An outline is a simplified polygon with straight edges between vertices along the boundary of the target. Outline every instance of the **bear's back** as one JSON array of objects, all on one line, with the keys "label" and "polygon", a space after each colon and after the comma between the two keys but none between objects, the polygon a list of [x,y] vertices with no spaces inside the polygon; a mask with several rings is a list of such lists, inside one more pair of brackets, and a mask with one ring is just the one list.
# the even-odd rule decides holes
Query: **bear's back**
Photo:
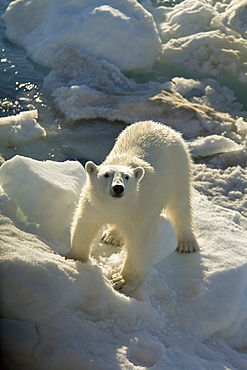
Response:
[{"label": "bear's back", "polygon": [[168,148],[176,146],[182,147],[184,146],[183,141],[180,134],[176,132],[169,127],[162,124],[151,121],[142,121],[133,124],[129,126],[124,130],[120,134],[110,154],[111,158],[121,155],[126,154],[135,156],[141,159],[146,160],[150,163],[154,162],[150,159],[154,156],[156,159],[158,155],[164,156]]}]

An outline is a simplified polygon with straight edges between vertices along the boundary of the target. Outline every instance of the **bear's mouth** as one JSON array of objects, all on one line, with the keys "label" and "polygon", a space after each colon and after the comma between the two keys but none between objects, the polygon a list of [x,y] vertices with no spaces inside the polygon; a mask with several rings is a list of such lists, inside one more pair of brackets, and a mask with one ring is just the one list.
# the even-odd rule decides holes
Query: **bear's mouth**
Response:
[{"label": "bear's mouth", "polygon": [[123,193],[119,194],[112,193],[111,196],[114,198],[122,198],[123,197]]}]

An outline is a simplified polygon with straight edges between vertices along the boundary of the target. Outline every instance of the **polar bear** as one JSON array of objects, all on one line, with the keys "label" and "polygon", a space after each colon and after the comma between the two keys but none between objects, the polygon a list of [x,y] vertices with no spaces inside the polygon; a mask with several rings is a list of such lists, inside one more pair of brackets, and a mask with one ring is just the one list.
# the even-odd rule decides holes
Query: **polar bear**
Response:
[{"label": "polar bear", "polygon": [[128,293],[137,288],[145,277],[155,255],[157,243],[157,230],[161,213],[164,209],[174,226],[178,240],[177,251],[182,253],[195,252],[199,249],[193,230],[191,204],[191,160],[186,144],[179,133],[162,124],[151,121],[140,121],[129,126],[121,132],[113,148],[102,164],[98,166],[91,161],[86,163],[87,181],[82,191],[71,229],[71,250],[66,257],[85,262],[89,260],[90,248],[97,235],[106,225],[110,225],[110,230],[103,237],[103,241],[117,245],[123,243],[126,251],[125,260],[121,271],[112,278],[115,289]]}]

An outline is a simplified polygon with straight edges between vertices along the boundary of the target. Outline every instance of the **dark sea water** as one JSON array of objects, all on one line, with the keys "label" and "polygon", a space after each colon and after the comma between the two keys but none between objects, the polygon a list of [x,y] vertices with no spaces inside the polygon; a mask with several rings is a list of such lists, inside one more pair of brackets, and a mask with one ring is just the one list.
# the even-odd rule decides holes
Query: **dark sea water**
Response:
[{"label": "dark sea water", "polygon": [[9,0],[1,0],[0,5],[0,49],[1,53],[0,62],[0,117],[14,115],[22,111],[34,109],[38,109],[39,115],[38,121],[41,126],[45,128],[47,135],[45,139],[22,147],[8,147],[0,148],[0,152],[5,159],[9,159],[17,154],[31,157],[35,159],[44,160],[48,159],[62,161],[69,159],[75,159],[79,160],[83,163],[88,159],[92,159],[98,162],[102,160],[108,152],[112,146],[115,138],[123,128],[123,124],[114,125],[106,121],[98,120],[79,122],[73,125],[68,125],[64,118],[59,116],[42,94],[42,86],[44,77],[49,73],[49,70],[32,62],[27,56],[26,52],[21,48],[9,41],[4,35],[6,27],[2,18],[2,15],[10,2]]}]

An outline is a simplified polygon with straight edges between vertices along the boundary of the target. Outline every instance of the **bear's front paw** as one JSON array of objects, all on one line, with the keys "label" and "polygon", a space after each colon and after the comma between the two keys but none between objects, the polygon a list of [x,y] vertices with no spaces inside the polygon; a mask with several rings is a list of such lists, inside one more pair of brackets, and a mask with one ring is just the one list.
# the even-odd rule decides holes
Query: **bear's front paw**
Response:
[{"label": "bear's front paw", "polygon": [[126,281],[121,273],[115,273],[117,274],[113,274],[112,277],[113,286],[115,290],[119,290],[120,292],[129,293],[136,289],[139,286],[140,282],[139,280],[131,281]]},{"label": "bear's front paw", "polygon": [[89,258],[88,257],[84,258],[80,256],[76,256],[75,254],[70,251],[65,255],[65,259],[67,260],[68,259],[72,259],[76,261],[78,260],[79,261],[83,263],[86,263],[87,262]]},{"label": "bear's front paw", "polygon": [[189,242],[183,241],[179,242],[176,251],[179,253],[194,253],[198,251],[199,249],[199,248],[198,244],[196,240],[194,240]]}]

